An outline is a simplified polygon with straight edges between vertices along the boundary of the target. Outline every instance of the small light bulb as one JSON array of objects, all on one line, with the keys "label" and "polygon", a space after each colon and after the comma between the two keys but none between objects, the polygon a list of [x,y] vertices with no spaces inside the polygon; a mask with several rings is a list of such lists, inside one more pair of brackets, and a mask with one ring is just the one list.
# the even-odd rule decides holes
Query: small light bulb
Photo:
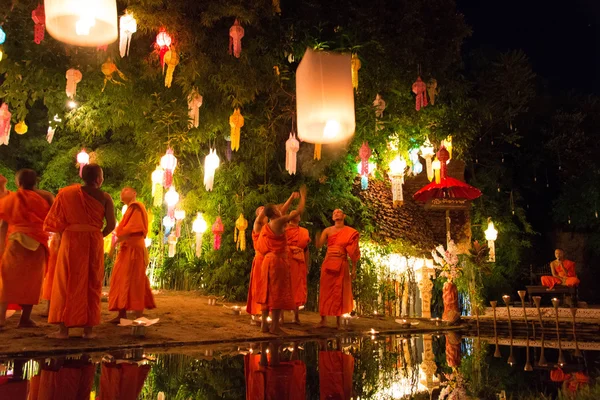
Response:
[{"label": "small light bulb", "polygon": [[323,133],[324,138],[331,139],[336,137],[340,133],[341,127],[340,123],[338,121],[334,120],[328,120],[325,126]]},{"label": "small light bulb", "polygon": [[74,101],[72,100],[67,103],[67,104],[69,108],[74,109],[77,107],[77,103]]}]

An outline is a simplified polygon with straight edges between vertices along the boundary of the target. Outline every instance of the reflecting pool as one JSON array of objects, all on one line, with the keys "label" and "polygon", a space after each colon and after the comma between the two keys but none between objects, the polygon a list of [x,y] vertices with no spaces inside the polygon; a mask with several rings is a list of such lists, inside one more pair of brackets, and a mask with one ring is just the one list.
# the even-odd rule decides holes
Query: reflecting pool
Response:
[{"label": "reflecting pool", "polygon": [[593,389],[600,356],[600,343],[580,342],[574,347],[566,339],[561,342],[532,340],[461,337],[457,332],[406,336],[394,335],[375,335],[367,337],[343,337],[319,341],[299,342],[280,341],[230,344],[208,347],[164,349],[135,349],[105,353],[84,354],[30,359],[0,359],[0,399],[30,400],[53,399],[79,400],[96,399],[106,400],[161,399],[167,400],[210,399],[424,399],[545,399],[597,398],[585,396]]}]

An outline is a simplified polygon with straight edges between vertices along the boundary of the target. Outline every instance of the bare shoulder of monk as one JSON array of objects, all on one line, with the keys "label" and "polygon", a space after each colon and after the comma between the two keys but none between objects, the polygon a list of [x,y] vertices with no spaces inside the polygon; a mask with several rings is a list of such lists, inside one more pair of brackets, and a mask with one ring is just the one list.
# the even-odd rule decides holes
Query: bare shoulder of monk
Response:
[{"label": "bare shoulder of monk", "polygon": [[51,206],[54,200],[54,195],[50,192],[43,190],[39,189],[35,189],[35,192],[43,198],[44,198]]}]

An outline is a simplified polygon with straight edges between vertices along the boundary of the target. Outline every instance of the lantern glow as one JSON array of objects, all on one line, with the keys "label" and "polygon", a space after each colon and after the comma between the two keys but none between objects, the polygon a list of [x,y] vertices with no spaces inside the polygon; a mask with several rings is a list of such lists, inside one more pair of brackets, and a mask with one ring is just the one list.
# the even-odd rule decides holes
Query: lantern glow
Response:
[{"label": "lantern glow", "polygon": [[88,164],[90,160],[89,155],[85,150],[86,149],[82,149],[80,153],[77,154],[77,158],[76,158],[78,165],[79,163],[80,170],[79,175],[82,176],[82,171],[84,166]]},{"label": "lantern glow", "polygon": [[0,45],[5,43],[6,38],[6,34],[0,25]]},{"label": "lantern glow", "polygon": [[220,159],[216,153],[216,149],[211,149],[208,155],[206,156],[204,166],[204,183],[206,191],[212,191],[213,189],[215,173],[216,169],[220,166]]},{"label": "lantern glow", "polygon": [[132,34],[137,32],[137,22],[132,13],[127,13],[120,17],[120,34],[119,49],[121,57],[125,57],[129,54],[129,50]]},{"label": "lantern glow", "polygon": [[328,52],[307,50],[297,70],[296,77],[298,128],[298,138],[303,141],[323,144],[341,142],[354,135],[355,127],[354,94],[353,92],[350,55],[336,54]]},{"label": "lantern glow", "polygon": [[196,257],[200,257],[202,249],[202,238],[208,227],[206,220],[203,217],[202,213],[198,213],[196,219],[193,221],[192,230],[196,235],[196,245],[195,247]]},{"label": "lantern glow", "polygon": [[495,262],[495,241],[497,238],[498,233],[494,226],[493,222],[492,222],[491,218],[488,218],[488,227],[484,233],[486,239],[488,243],[489,253],[488,262]]},{"label": "lantern glow", "polygon": [[432,168],[434,172],[436,184],[437,183],[439,184],[441,180],[440,174],[441,168],[441,162],[436,158],[432,163]]},{"label": "lantern glow", "polygon": [[389,165],[390,170],[389,175],[392,183],[392,187],[393,205],[398,206],[403,204],[403,193],[402,188],[404,181],[404,174],[407,164],[403,157],[397,156]]},{"label": "lantern glow", "polygon": [[427,176],[430,182],[434,179],[434,172],[432,164],[432,160],[434,155],[435,155],[434,148],[428,138],[420,148],[421,156],[426,160]]},{"label": "lantern glow", "polygon": [[173,174],[175,169],[177,165],[177,159],[174,155],[173,150],[169,148],[166,153],[161,159],[160,165],[165,172],[164,179],[164,186],[167,188],[171,187],[173,178]]}]

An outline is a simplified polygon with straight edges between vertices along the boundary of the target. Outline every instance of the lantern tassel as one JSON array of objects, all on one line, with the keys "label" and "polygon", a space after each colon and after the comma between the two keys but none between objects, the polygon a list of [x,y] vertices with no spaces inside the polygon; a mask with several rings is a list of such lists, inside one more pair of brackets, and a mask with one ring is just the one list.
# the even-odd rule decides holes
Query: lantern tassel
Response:
[{"label": "lantern tassel", "polygon": [[314,159],[317,160],[321,160],[322,144],[319,143],[315,143],[314,152]]},{"label": "lantern tassel", "polygon": [[201,256],[202,250],[203,234],[199,232],[197,232],[196,235],[196,240],[195,253],[198,258]]},{"label": "lantern tassel", "polygon": [[153,197],[153,205],[156,207],[161,207],[161,206],[163,202],[163,194],[164,196],[163,190],[163,186],[160,184],[153,184],[153,189],[152,193]]}]

